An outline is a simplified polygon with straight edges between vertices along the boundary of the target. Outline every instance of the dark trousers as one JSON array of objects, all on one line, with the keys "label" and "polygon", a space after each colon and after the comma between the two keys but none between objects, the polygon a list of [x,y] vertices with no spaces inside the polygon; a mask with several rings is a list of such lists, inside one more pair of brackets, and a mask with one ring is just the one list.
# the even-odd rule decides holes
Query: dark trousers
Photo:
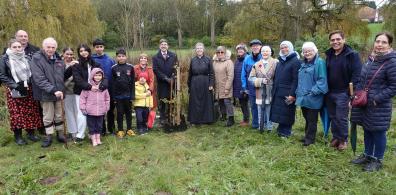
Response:
[{"label": "dark trousers", "polygon": [[325,100],[326,105],[328,109],[330,120],[331,118],[331,131],[333,135],[333,140],[336,139],[341,141],[342,142],[346,142],[348,138],[348,119],[349,107],[348,105],[349,101],[349,97],[347,93],[346,92],[340,93],[333,93],[331,92],[326,95]]},{"label": "dark trousers", "polygon": [[241,109],[243,116],[243,120],[244,122],[248,122],[249,120],[250,115],[249,110],[248,103],[249,99],[246,97],[247,98],[241,97],[243,98],[238,98],[238,99]]},{"label": "dark trousers", "polygon": [[168,104],[160,100],[159,99],[159,104],[160,120],[162,121],[166,121],[168,118]]},{"label": "dark trousers", "polygon": [[249,100],[251,109],[252,119],[252,126],[253,128],[257,128],[259,127],[258,118],[258,110],[256,102],[256,96],[249,95]]},{"label": "dark trousers", "polygon": [[137,128],[139,132],[142,131],[146,131],[147,129],[147,123],[149,112],[149,108],[147,107],[135,107],[136,118]]},{"label": "dark trousers", "polygon": [[365,148],[364,153],[368,156],[374,157],[381,160],[383,159],[386,146],[387,139],[386,138],[386,131],[369,131],[365,129],[364,130],[364,144]]},{"label": "dark trousers", "polygon": [[310,144],[315,142],[316,134],[317,130],[317,126],[318,116],[320,110],[318,109],[311,109],[303,107],[302,106],[302,110],[303,116],[305,120],[305,139],[304,137],[305,142]]},{"label": "dark trousers", "polygon": [[[107,129],[109,133],[114,133],[115,126],[114,119],[114,112],[115,106],[114,101],[112,98],[110,101],[110,108],[106,115],[107,120]],[[102,134],[106,134],[106,122],[104,119],[103,121],[103,127]]]},{"label": "dark trousers", "polygon": [[131,112],[132,108],[131,109],[132,103],[132,101],[130,100],[116,100],[117,118],[117,123],[118,131],[123,131],[123,116],[125,115],[126,122],[127,126],[127,130],[133,129],[132,128],[132,116]]},{"label": "dark trousers", "polygon": [[231,98],[226,98],[222,99],[219,99],[219,104],[220,112],[224,118],[224,116],[230,117],[234,116],[233,104],[232,103]]},{"label": "dark trousers", "polygon": [[90,135],[97,134],[101,133],[102,131],[104,116],[95,116],[87,115],[86,121],[87,119],[87,125],[89,132]]},{"label": "dark trousers", "polygon": [[280,136],[285,137],[289,137],[291,134],[292,125],[283,124],[279,124],[277,129],[279,137]]}]

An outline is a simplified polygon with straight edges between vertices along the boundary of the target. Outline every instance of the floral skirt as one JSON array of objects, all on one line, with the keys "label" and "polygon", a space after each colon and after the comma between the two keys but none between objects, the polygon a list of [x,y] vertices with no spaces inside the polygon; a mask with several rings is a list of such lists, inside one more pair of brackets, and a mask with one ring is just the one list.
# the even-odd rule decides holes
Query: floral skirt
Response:
[{"label": "floral skirt", "polygon": [[34,100],[32,91],[29,87],[28,96],[23,98],[12,98],[10,91],[7,87],[6,89],[7,103],[7,107],[9,112],[10,126],[12,130],[17,129],[36,129],[42,127],[42,119],[40,113],[39,106],[39,102]]}]

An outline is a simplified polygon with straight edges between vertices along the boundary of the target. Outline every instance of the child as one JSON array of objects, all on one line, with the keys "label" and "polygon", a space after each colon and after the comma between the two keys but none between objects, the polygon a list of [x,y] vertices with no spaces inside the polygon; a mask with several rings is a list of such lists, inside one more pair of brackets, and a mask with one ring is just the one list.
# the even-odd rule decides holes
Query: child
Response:
[{"label": "child", "polygon": [[115,102],[117,113],[117,123],[118,129],[117,136],[122,139],[125,135],[123,128],[123,116],[125,115],[127,127],[127,135],[132,136],[136,135],[132,129],[132,113],[131,115],[132,100],[135,98],[134,71],[133,65],[126,63],[127,58],[125,49],[121,48],[116,50],[116,56],[117,64],[112,66],[112,96]]},{"label": "child", "polygon": [[136,117],[137,128],[140,135],[142,135],[146,134],[148,130],[147,125],[147,121],[149,113],[150,108],[154,107],[153,106],[153,100],[149,86],[146,81],[149,79],[148,73],[146,72],[141,72],[139,75],[139,80],[135,82],[135,100],[134,105],[135,109]]},{"label": "child", "polygon": [[[93,146],[100,144],[102,144],[100,138],[100,134],[102,130],[103,124],[104,116],[109,109],[110,105],[110,97],[109,93],[107,89],[103,91],[97,90],[82,90],[80,97],[80,109],[83,114],[87,116],[87,124],[89,132],[92,142]],[[90,73],[90,84],[93,86],[99,86],[104,78],[104,72],[99,68],[94,68]]]}]

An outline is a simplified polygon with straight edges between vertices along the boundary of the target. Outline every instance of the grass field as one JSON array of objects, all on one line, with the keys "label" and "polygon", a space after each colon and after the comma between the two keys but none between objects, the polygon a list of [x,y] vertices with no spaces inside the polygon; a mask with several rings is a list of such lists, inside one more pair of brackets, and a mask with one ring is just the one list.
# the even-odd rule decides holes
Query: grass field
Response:
[{"label": "grass field", "polygon": [[[120,140],[112,136],[104,137],[104,145],[94,148],[87,142],[81,145],[71,144],[68,150],[58,143],[47,149],[40,148],[40,143],[30,144],[24,147],[15,146],[11,132],[3,124],[0,130],[0,192],[6,194],[171,194],[319,194],[394,194],[396,187],[396,134],[393,126],[388,133],[388,146],[385,158],[385,166],[382,171],[374,173],[361,172],[361,168],[350,164],[349,160],[353,158],[352,151],[339,152],[327,146],[322,132],[318,132],[318,139],[316,144],[306,148],[302,147],[298,140],[303,134],[302,130],[303,126],[302,115],[298,113],[293,136],[286,140],[278,138],[275,133],[260,134],[255,130],[240,127],[236,125],[231,128],[225,128],[223,122],[199,127],[193,127],[184,132],[166,134],[157,129],[144,136],[138,136]],[[362,131],[359,131],[358,152],[362,151]]]}]

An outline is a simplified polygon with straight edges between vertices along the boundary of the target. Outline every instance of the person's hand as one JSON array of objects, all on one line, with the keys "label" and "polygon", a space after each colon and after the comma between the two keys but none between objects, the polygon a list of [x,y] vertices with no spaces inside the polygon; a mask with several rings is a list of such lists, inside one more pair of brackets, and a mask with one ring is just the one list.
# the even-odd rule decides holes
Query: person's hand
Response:
[{"label": "person's hand", "polygon": [[267,84],[268,82],[269,81],[265,78],[262,79],[262,84]]},{"label": "person's hand", "polygon": [[63,92],[61,91],[56,91],[54,94],[57,98],[58,99],[62,100],[63,98]]},{"label": "person's hand", "polygon": [[294,102],[295,101],[295,97],[291,96],[288,96],[287,98],[290,102]]},{"label": "person's hand", "polygon": [[166,80],[169,84],[170,84],[172,80],[173,79],[168,77],[164,79]]},{"label": "person's hand", "polygon": [[229,94],[229,90],[225,89],[227,90],[224,90],[225,95],[227,96]]},{"label": "person's hand", "polygon": [[99,86],[95,85],[92,85],[91,90],[92,91],[98,91],[99,90]]},{"label": "person's hand", "polygon": [[71,67],[72,66],[79,63],[77,60],[74,60],[70,62]]},{"label": "person's hand", "polygon": [[152,96],[151,95],[151,91],[149,89],[146,93],[146,97]]},{"label": "person's hand", "polygon": [[209,90],[212,91],[213,90],[213,86],[209,86]]}]

